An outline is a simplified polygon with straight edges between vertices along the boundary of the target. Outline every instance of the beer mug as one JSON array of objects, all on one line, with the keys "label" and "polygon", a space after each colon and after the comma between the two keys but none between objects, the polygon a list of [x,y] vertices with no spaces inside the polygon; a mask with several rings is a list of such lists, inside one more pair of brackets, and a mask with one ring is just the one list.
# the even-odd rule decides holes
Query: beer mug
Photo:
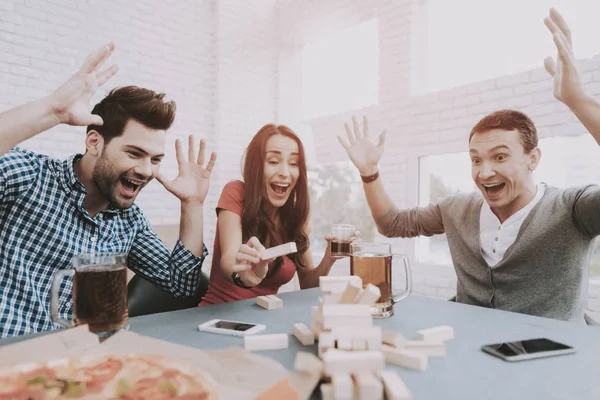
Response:
[{"label": "beer mug", "polygon": [[[381,290],[381,295],[377,302],[371,306],[371,313],[374,318],[387,318],[393,316],[393,304],[403,299],[410,295],[412,288],[412,278],[409,260],[406,256],[399,254],[392,254],[390,244],[385,243],[356,242],[351,244],[350,270],[350,274],[358,276],[362,279],[364,288],[368,283],[376,286]],[[405,287],[403,291],[394,293],[392,286],[392,266],[393,260],[402,260],[406,277],[405,283]]]},{"label": "beer mug", "polygon": [[[127,280],[126,254],[98,254],[77,255],[73,257],[73,269],[57,271],[53,277],[50,297],[51,319],[53,323],[64,328],[87,324],[90,331],[98,335],[100,339],[105,339],[119,331],[128,329]],[[73,280],[73,321],[59,317],[58,308],[59,289],[61,281],[64,276],[71,276]]]}]

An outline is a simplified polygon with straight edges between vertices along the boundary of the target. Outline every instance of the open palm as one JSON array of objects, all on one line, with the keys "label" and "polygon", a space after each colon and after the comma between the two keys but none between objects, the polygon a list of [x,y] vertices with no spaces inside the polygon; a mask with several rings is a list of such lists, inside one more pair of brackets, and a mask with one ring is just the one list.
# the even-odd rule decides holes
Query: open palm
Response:
[{"label": "open palm", "polygon": [[90,99],[99,87],[116,74],[118,67],[114,65],[102,72],[97,72],[102,64],[112,53],[115,47],[113,43],[109,43],[87,57],[81,69],[66,82],[52,93],[50,96],[54,114],[60,122],[77,126],[98,125],[102,125],[103,121],[101,117],[95,114],[91,114],[89,105]]},{"label": "open palm", "polygon": [[183,202],[189,203],[202,204],[207,196],[210,184],[210,178],[216,159],[216,153],[212,151],[210,159],[205,167],[205,150],[206,144],[204,140],[200,141],[199,153],[196,158],[195,150],[194,137],[190,134],[188,146],[188,158],[186,161],[180,140],[176,139],[176,155],[178,164],[179,172],[178,176],[173,180],[166,179],[163,175],[159,174],[157,179],[166,189],[177,197]]},{"label": "open palm", "polygon": [[571,32],[563,16],[556,9],[551,9],[549,17],[545,18],[544,23],[552,34],[558,53],[558,61],[555,63],[552,57],[547,57],[544,61],[544,65],[547,71],[553,78],[553,91],[556,98],[567,105],[569,105],[585,96],[585,90],[578,70],[576,64],[576,59],[573,50]]},{"label": "open palm", "polygon": [[352,118],[353,124],[353,132],[347,123],[344,124],[349,143],[346,143],[338,134],[337,139],[345,149],[352,162],[363,176],[373,175],[377,170],[377,166],[380,160],[384,150],[385,136],[385,130],[380,135],[377,145],[373,144],[369,138],[368,127],[368,122],[366,116],[363,119],[363,131],[361,135],[359,126],[355,118]]}]

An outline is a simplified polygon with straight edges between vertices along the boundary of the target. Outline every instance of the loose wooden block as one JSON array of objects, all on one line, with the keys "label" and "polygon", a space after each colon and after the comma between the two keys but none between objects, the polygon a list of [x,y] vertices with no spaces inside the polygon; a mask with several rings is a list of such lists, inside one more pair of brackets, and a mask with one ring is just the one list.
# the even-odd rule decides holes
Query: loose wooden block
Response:
[{"label": "loose wooden block", "polygon": [[262,257],[263,260],[266,260],[283,256],[289,254],[297,252],[297,247],[295,242],[291,242],[277,246],[264,250]]},{"label": "loose wooden block", "polygon": [[319,279],[319,284],[320,288],[323,292],[332,293],[343,293],[346,289],[348,283],[352,282],[358,285],[362,286],[362,280],[360,277],[352,275],[353,276],[321,276]]},{"label": "loose wooden block", "polygon": [[245,350],[252,351],[273,350],[284,349],[289,347],[289,338],[287,334],[266,334],[264,335],[250,335],[244,336],[244,346]]},{"label": "loose wooden block", "polygon": [[371,284],[368,284],[363,291],[356,300],[356,304],[371,305],[377,302],[377,300],[381,297],[381,293],[380,289],[376,286]]},{"label": "loose wooden block", "polygon": [[426,355],[417,352],[404,349],[403,348],[399,349],[386,345],[382,345],[381,349],[385,357],[385,361],[388,363],[398,365],[406,368],[423,371],[427,368],[428,363],[428,359]]},{"label": "loose wooden block", "polygon": [[270,295],[266,296],[258,296],[256,299],[256,304],[265,309],[270,310],[280,308],[284,307],[283,306],[283,301],[279,298],[273,295]]},{"label": "loose wooden block", "polygon": [[403,347],[407,340],[400,333],[387,331],[388,332],[383,332],[382,338],[382,342],[385,344],[395,347],[399,348]]},{"label": "loose wooden block", "polygon": [[313,331],[310,330],[304,323],[300,323],[293,324],[294,335],[298,340],[301,343],[305,346],[313,345],[315,340]]},{"label": "loose wooden block", "polygon": [[322,400],[335,400],[334,393],[334,389],[332,384],[330,383],[324,383],[320,385],[321,396]]},{"label": "loose wooden block", "polygon": [[406,341],[403,347],[407,350],[413,351],[432,357],[442,357],[446,356],[446,351],[444,342],[437,342],[415,341]]},{"label": "loose wooden block", "polygon": [[410,392],[407,387],[398,374],[394,371],[386,370],[381,373],[381,379],[385,388],[386,397],[390,400],[412,400],[412,396]]},{"label": "loose wooden block", "polygon": [[371,373],[361,373],[354,375],[355,389],[355,393],[354,400],[383,400],[383,386],[381,381]]},{"label": "loose wooden block", "polygon": [[353,304],[357,301],[358,296],[362,291],[362,285],[355,282],[349,282],[345,290],[341,295],[339,300],[339,304]]},{"label": "loose wooden block", "polygon": [[425,341],[436,342],[442,342],[446,340],[454,339],[454,329],[450,326],[444,325],[431,328],[421,330],[417,331],[417,339]]},{"label": "loose wooden block", "polygon": [[300,351],[296,353],[294,364],[294,370],[301,372],[321,374],[323,371],[324,365],[322,361],[318,357],[311,353]]},{"label": "loose wooden block", "polygon": [[331,350],[326,352],[321,356],[325,364],[325,375],[331,375],[337,373],[347,373],[351,374],[368,373],[379,373],[383,368],[385,364],[385,361],[383,353],[379,351],[361,351],[357,352],[335,351]]},{"label": "loose wooden block", "polygon": [[339,373],[331,375],[331,383],[333,387],[334,397],[336,399],[344,400],[346,399],[351,400],[353,396],[353,382],[350,374],[344,373]]}]

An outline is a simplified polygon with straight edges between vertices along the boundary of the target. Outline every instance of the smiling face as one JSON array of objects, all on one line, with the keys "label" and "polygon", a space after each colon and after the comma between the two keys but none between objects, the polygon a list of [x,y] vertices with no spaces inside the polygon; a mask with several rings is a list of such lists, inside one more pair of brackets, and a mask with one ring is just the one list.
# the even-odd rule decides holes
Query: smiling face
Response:
[{"label": "smiling face", "polygon": [[279,134],[275,134],[269,138],[266,144],[263,178],[265,185],[265,189],[266,197],[272,206],[276,208],[282,207],[288,200],[298,180],[300,172],[299,164],[300,160],[298,144],[295,140],[290,137]]},{"label": "smiling face", "polygon": [[529,203],[535,196],[535,185],[532,179],[531,172],[537,167],[541,154],[540,150],[536,147],[531,152],[527,153],[524,148],[517,130],[491,129],[486,131],[473,134],[470,141],[470,153],[472,169],[472,178],[492,209],[500,219],[504,220]]},{"label": "smiling face", "polygon": [[152,129],[132,119],[127,122],[122,135],[113,138],[103,146],[101,154],[97,160],[93,170],[92,177],[102,196],[114,207],[121,209],[129,208],[135,200],[141,189],[151,181],[157,175],[165,150],[165,131]]}]

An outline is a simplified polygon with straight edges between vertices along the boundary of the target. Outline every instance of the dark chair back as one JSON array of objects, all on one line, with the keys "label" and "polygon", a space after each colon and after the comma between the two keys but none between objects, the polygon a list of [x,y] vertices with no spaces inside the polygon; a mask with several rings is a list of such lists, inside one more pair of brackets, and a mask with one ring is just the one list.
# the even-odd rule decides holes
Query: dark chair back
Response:
[{"label": "dark chair back", "polygon": [[197,291],[193,296],[181,297],[177,297],[155,286],[147,280],[136,274],[130,281],[128,285],[128,303],[129,317],[134,317],[138,316],[197,307],[208,288],[208,278],[205,273],[201,273],[201,277]]}]

